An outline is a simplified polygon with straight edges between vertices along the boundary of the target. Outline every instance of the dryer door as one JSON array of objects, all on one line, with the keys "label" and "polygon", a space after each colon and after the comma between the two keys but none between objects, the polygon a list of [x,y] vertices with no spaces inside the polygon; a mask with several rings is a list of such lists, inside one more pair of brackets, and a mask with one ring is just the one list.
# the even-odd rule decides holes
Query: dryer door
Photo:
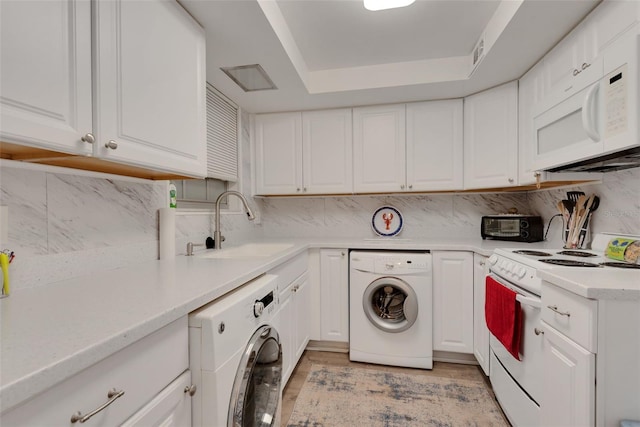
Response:
[{"label": "dryer door", "polygon": [[418,303],[416,294],[412,287],[405,282],[395,277],[381,277],[372,282],[364,291],[362,303],[365,314],[371,323],[384,332],[396,333],[404,331],[411,327],[416,321],[418,314]]},{"label": "dryer door", "polygon": [[252,336],[242,357],[235,380],[231,396],[227,427],[256,427],[279,426],[280,419],[279,415],[281,395],[282,365],[282,353],[278,334],[275,328],[269,325],[264,325],[257,329]]}]

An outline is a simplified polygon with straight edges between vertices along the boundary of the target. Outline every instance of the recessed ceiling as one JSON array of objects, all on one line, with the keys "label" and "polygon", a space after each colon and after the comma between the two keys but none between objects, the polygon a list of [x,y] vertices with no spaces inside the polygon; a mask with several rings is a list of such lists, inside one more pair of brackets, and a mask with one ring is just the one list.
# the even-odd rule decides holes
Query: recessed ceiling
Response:
[{"label": "recessed ceiling", "polygon": [[[418,0],[408,7],[374,12],[366,10],[360,0],[179,0],[205,29],[207,40],[207,81],[249,112],[290,111],[462,97],[520,77],[593,9],[601,0]],[[245,92],[219,69],[245,64],[260,64],[279,89],[271,91]],[[472,59],[474,47],[481,37],[485,40],[485,55],[475,70]]]}]

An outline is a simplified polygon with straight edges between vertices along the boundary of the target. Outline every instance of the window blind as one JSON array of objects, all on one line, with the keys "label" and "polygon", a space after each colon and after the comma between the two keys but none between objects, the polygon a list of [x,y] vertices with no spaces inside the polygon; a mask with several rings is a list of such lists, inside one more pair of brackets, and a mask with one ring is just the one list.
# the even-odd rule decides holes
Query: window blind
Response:
[{"label": "window blind", "polygon": [[238,176],[238,108],[212,86],[207,83],[207,177],[228,181],[238,181]]}]

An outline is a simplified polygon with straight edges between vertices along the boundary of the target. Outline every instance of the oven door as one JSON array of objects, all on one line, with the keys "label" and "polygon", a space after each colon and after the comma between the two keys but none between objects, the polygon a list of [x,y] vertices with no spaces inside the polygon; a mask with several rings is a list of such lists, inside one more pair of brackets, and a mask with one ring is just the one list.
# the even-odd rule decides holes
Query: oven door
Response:
[{"label": "oven door", "polygon": [[[541,375],[542,371],[542,335],[540,329],[541,312],[540,308],[541,302],[540,297],[520,288],[494,273],[488,275],[502,285],[516,292],[522,312],[522,327],[520,349],[520,361],[516,360],[500,342],[500,341],[490,334],[490,347],[498,367],[491,366],[490,375],[496,396],[500,402],[505,412],[513,423],[517,425],[532,425],[533,418],[538,416],[539,408],[538,404],[542,391]],[[512,384],[504,384],[508,381]],[[485,303],[490,304],[490,300]],[[512,407],[504,407],[508,405]]]}]

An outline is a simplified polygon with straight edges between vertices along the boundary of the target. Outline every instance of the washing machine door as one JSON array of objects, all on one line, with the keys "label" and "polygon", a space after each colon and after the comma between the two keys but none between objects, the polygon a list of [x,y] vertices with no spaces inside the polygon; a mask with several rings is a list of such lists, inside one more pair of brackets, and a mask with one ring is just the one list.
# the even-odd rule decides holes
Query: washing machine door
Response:
[{"label": "washing machine door", "polygon": [[369,321],[383,332],[396,333],[404,331],[411,327],[416,321],[418,314],[418,303],[416,293],[410,285],[398,278],[394,277],[381,277],[370,283],[364,292],[362,302],[364,311]]},{"label": "washing machine door", "polygon": [[275,426],[279,421],[279,409],[281,397],[282,363],[282,353],[278,334],[275,328],[269,325],[264,325],[257,329],[252,336],[242,357],[235,380],[231,396],[227,427],[260,427]]}]

